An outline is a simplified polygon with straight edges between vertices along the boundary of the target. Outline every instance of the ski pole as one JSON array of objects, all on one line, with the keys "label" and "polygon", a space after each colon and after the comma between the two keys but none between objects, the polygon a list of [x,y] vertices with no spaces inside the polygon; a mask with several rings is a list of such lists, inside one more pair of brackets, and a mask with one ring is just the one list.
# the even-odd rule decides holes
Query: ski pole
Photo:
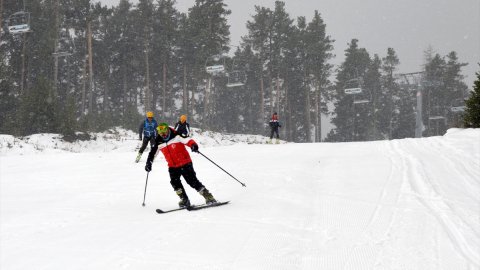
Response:
[{"label": "ski pole", "polygon": [[147,172],[147,174],[145,186],[144,196],[142,206],[145,207],[145,200],[147,187],[149,172]]},{"label": "ski pole", "polygon": [[208,160],[218,167],[234,179],[238,182],[243,186],[245,187],[247,186],[236,178],[221,167],[206,156],[202,153],[200,151],[196,151]]}]

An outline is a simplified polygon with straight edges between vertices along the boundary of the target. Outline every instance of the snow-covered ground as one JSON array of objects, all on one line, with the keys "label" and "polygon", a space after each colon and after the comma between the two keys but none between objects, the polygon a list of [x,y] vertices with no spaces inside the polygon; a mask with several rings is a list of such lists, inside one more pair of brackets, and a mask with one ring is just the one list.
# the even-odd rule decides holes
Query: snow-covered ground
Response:
[{"label": "snow-covered ground", "polygon": [[[445,136],[416,139],[354,143],[280,144],[267,145],[263,137],[204,133],[197,130],[194,137],[200,143],[200,151],[245,183],[245,188],[199,154],[191,153],[198,177],[218,200],[231,200],[229,205],[192,212],[181,211],[160,215],[155,213],[156,208],[168,209],[176,207],[178,199],[170,185],[165,159],[158,157],[149,176],[146,198],[146,207],[142,207],[146,176],[144,169],[146,153],[139,164],[133,163],[138,145],[136,134],[119,130],[96,135],[96,140],[72,144],[63,142],[54,134],[36,135],[21,139],[0,134],[0,270],[47,269],[163,269],[242,269],[446,269],[480,269],[480,130],[451,129]],[[203,203],[203,198],[188,186],[187,191],[192,203]]]}]

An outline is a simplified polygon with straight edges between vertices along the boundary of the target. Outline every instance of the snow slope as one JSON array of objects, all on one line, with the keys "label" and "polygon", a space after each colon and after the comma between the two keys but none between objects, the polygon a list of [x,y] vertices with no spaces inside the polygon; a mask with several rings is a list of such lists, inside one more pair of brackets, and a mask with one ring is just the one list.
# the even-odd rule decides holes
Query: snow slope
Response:
[{"label": "snow slope", "polygon": [[[145,207],[141,207],[147,173],[143,170],[146,154],[138,165],[133,162],[138,142],[134,133],[117,130],[109,134],[97,135],[95,141],[70,144],[62,142],[55,134],[34,135],[21,140],[7,135],[0,135],[0,269],[209,269],[469,269],[480,269],[480,130],[451,129],[444,137],[356,143],[281,144],[277,145],[261,144],[266,138],[197,132],[194,138],[198,140],[202,152],[248,186],[243,187],[199,154],[191,153],[197,175],[218,200],[232,200],[229,205],[192,212],[182,211],[159,215],[154,210],[175,208],[178,200],[170,185],[165,159],[158,157],[149,176]],[[203,198],[187,186],[187,191],[193,203],[203,203]]]}]

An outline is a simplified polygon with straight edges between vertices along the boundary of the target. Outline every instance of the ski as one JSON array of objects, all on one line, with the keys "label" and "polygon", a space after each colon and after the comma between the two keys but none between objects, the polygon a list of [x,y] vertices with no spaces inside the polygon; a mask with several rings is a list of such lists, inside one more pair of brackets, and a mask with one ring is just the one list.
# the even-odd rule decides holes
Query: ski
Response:
[{"label": "ski", "polygon": [[165,211],[160,209],[156,209],[156,213],[161,214],[172,212],[186,209],[188,208],[184,207],[180,207],[178,208],[171,209],[169,210],[165,210]]},{"label": "ski", "polygon": [[156,213],[161,214],[177,211],[183,210],[188,209],[186,210],[193,211],[198,210],[206,208],[219,206],[224,205],[229,203],[229,201],[224,201],[226,202],[220,202],[209,204],[192,205],[189,207],[181,207],[168,210],[166,210],[156,209]]},{"label": "ski", "polygon": [[218,202],[210,204],[208,204],[194,205],[187,208],[187,210],[191,211],[198,210],[206,208],[219,206],[224,205],[229,203],[229,201],[224,201],[226,202]]}]

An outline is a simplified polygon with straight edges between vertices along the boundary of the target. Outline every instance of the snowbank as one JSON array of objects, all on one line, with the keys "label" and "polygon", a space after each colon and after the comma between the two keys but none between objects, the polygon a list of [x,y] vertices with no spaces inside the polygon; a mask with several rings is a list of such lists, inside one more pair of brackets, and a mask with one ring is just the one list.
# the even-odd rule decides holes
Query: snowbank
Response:
[{"label": "snowbank", "polygon": [[[77,153],[84,152],[105,152],[116,151],[125,152],[134,151],[140,147],[141,143],[138,139],[138,134],[132,131],[121,128],[114,128],[102,133],[89,133],[91,140],[69,142],[62,140],[62,135],[49,133],[31,135],[26,137],[16,138],[11,135],[4,135],[0,134],[0,155],[20,155],[40,153],[48,153],[71,152]],[[236,144],[263,144],[267,142],[268,138],[264,136],[256,135],[224,134],[192,128],[192,138],[196,140],[202,147],[207,147],[224,146]]]}]

